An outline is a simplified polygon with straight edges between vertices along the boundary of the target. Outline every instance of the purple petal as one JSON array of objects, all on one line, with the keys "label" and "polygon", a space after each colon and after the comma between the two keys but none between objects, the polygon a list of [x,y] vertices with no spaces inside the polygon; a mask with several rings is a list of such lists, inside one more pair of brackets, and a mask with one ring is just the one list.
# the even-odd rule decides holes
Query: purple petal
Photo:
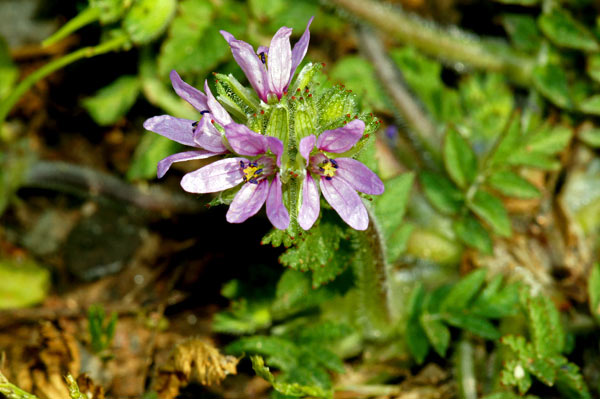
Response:
[{"label": "purple petal", "polygon": [[351,149],[358,141],[361,138],[365,128],[365,124],[362,120],[356,119],[339,128],[325,131],[317,138],[317,148],[324,151],[334,153],[342,153]]},{"label": "purple petal", "polygon": [[230,223],[239,223],[243,222],[258,212],[267,199],[268,189],[268,180],[264,179],[257,184],[248,183],[244,184],[233,200],[226,215],[226,220]]},{"label": "purple petal", "polygon": [[182,98],[189,103],[196,109],[200,112],[204,111],[208,109],[206,95],[197,89],[183,81],[175,70],[171,70],[170,77],[174,91]]},{"label": "purple petal", "polygon": [[319,191],[316,183],[309,172],[304,181],[302,195],[302,203],[298,215],[298,224],[305,230],[309,230],[318,218],[320,210],[320,204]]},{"label": "purple petal", "polygon": [[190,151],[178,153],[167,157],[158,162],[157,167],[157,176],[160,180],[166,173],[173,163],[186,161],[191,160],[200,159],[204,159],[218,154],[210,151],[200,150],[198,151]]},{"label": "purple petal", "polygon": [[162,115],[160,116],[156,116],[146,120],[143,125],[145,129],[161,135],[169,139],[188,146],[194,147],[198,147],[193,138],[194,125],[195,121],[184,119],[176,118],[169,115]]},{"label": "purple petal", "polygon": [[363,193],[374,195],[381,195],[384,191],[384,185],[378,176],[362,163],[356,160],[349,158],[336,158],[335,161],[338,165],[338,169],[336,171],[336,177],[343,178],[353,189]]},{"label": "purple petal", "polygon": [[311,135],[306,137],[305,137],[300,140],[299,149],[299,151],[301,155],[306,161],[306,165],[308,165],[310,154],[313,149],[315,145],[316,140],[316,136],[315,135]]},{"label": "purple petal", "polygon": [[310,33],[309,28],[314,18],[315,17],[311,17],[303,34],[299,40],[294,46],[292,50],[292,58],[291,69],[289,79],[287,84],[288,86],[292,79],[297,68],[306,54],[310,39]]},{"label": "purple petal", "polygon": [[288,84],[290,76],[292,52],[289,40],[292,30],[291,28],[281,27],[272,38],[269,49],[269,56],[267,62],[270,87],[271,91],[277,94],[280,99]]},{"label": "purple petal", "polygon": [[205,79],[205,84],[204,86],[207,97],[207,104],[210,111],[214,118],[221,126],[225,126],[233,121],[231,117],[225,109],[215,98],[210,90],[209,86],[207,81]]},{"label": "purple petal", "polygon": [[226,152],[228,151],[226,147],[223,143],[222,135],[211,122],[212,114],[205,114],[200,121],[196,131],[194,134],[194,140],[197,145],[198,146],[207,150],[215,152]]},{"label": "purple petal", "polygon": [[223,191],[239,184],[243,181],[243,173],[240,166],[240,161],[249,162],[244,158],[228,158],[217,161],[198,170],[189,173],[184,176],[181,181],[181,185],[184,190],[193,193],[207,193]]},{"label": "purple petal", "polygon": [[252,131],[246,126],[234,123],[225,126],[225,134],[232,149],[237,153],[242,155],[253,156],[266,153],[268,148],[268,143],[266,138],[267,137]]},{"label": "purple petal", "polygon": [[247,43],[240,40],[236,40],[233,35],[224,31],[220,31],[223,36],[228,42],[231,48],[232,52],[234,58],[245,74],[252,86],[263,101],[267,102],[267,95],[269,91],[267,72],[265,67],[262,63],[259,58],[254,52],[252,46]]},{"label": "purple petal", "polygon": [[356,192],[345,180],[333,177],[330,181],[321,177],[320,185],[323,195],[327,201],[337,212],[344,221],[353,228],[357,230],[364,230],[368,227],[369,221],[368,214],[364,205],[361,199]]},{"label": "purple petal", "polygon": [[275,137],[271,136],[266,136],[269,148],[277,157],[277,166],[281,166],[281,157],[283,153],[284,149],[283,148],[283,144],[281,140]]},{"label": "purple petal", "polygon": [[284,230],[289,226],[290,220],[290,215],[283,203],[282,196],[282,184],[278,174],[276,174],[274,179],[271,183],[266,201],[266,212],[268,218],[277,229]]}]

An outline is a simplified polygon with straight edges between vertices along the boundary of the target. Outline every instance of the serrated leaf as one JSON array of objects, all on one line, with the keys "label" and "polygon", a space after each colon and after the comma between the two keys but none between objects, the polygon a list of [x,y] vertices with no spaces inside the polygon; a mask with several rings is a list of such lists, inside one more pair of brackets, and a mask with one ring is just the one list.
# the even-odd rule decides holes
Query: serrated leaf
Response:
[{"label": "serrated leaf", "polygon": [[427,313],[423,313],[420,318],[421,325],[426,334],[426,335],[434,349],[440,356],[445,357],[450,341],[450,332],[447,326],[441,321],[439,316]]},{"label": "serrated leaf", "polygon": [[531,361],[527,366],[528,371],[545,384],[549,386],[553,385],[556,378],[557,371],[556,367],[544,358],[536,358]]},{"label": "serrated leaf", "polygon": [[259,356],[251,356],[253,368],[257,375],[265,379],[279,392],[285,395],[297,397],[304,397],[308,396],[324,398],[332,398],[333,393],[318,386],[311,386],[294,383],[286,383],[277,381],[266,365],[264,359]]},{"label": "serrated leaf", "polygon": [[501,200],[486,191],[478,190],[471,201],[468,204],[469,208],[476,214],[488,223],[492,228],[496,234],[506,237],[511,236],[511,223],[506,210]]},{"label": "serrated leaf", "polygon": [[520,50],[531,53],[537,52],[541,45],[543,39],[538,28],[536,21],[533,16],[522,14],[506,14],[502,16],[502,23],[510,38],[515,47]]},{"label": "serrated leaf", "polygon": [[547,37],[554,43],[559,46],[569,48],[590,52],[598,51],[600,47],[594,35],[584,25],[580,23],[566,10],[555,7],[551,11],[544,13],[539,17],[538,22],[540,28]]},{"label": "serrated leaf", "polygon": [[142,137],[136,148],[135,152],[126,176],[128,180],[147,179],[156,178],[157,168],[158,161],[176,152],[181,148],[180,144],[152,132],[146,132]]},{"label": "serrated leaf", "polygon": [[475,248],[486,254],[491,254],[493,251],[493,243],[487,231],[476,218],[469,214],[465,214],[459,219],[455,221],[453,225],[454,231],[461,242],[470,247]]},{"label": "serrated leaf", "polygon": [[593,267],[589,277],[588,284],[589,305],[591,314],[595,317],[598,322],[600,322],[600,263],[596,263]]},{"label": "serrated leaf", "polygon": [[419,179],[425,195],[431,204],[439,211],[446,214],[455,214],[459,212],[463,205],[463,194],[450,180],[443,176],[430,172],[424,171],[419,174]]},{"label": "serrated leaf", "polygon": [[466,188],[474,179],[477,173],[477,160],[473,151],[466,140],[453,128],[448,128],[444,141],[443,152],[444,163],[448,174],[457,185],[462,188]]},{"label": "serrated leaf", "polygon": [[567,77],[565,72],[560,66],[553,64],[548,64],[544,65],[539,65],[534,68],[532,76],[534,87],[543,95],[556,105],[562,108],[571,109],[572,103]]},{"label": "serrated leaf", "polygon": [[490,322],[484,318],[469,314],[455,314],[452,313],[444,315],[444,320],[451,325],[471,332],[483,338],[490,340],[496,340],[500,338],[500,333],[496,327]]},{"label": "serrated leaf", "polygon": [[261,245],[265,245],[270,244],[274,247],[278,247],[283,244],[287,249],[295,242],[294,238],[290,236],[286,230],[280,230],[275,228],[265,235],[261,241]]},{"label": "serrated leaf", "polygon": [[426,335],[420,322],[420,316],[425,295],[425,292],[422,284],[418,283],[413,290],[408,302],[408,319],[406,325],[406,342],[409,350],[419,365],[422,364],[429,351],[429,343]]},{"label": "serrated leaf", "polygon": [[514,386],[518,387],[519,392],[523,395],[530,388],[532,381],[529,373],[525,369],[522,362],[515,360],[511,360],[506,362],[504,368],[501,373],[501,381],[503,385],[508,386]]},{"label": "serrated leaf", "polygon": [[136,44],[145,44],[155,39],[163,33],[176,10],[176,0],[136,0],[133,4],[123,20],[123,25],[132,41]]},{"label": "serrated leaf", "polygon": [[533,345],[536,353],[540,356],[550,356],[558,354],[563,351],[565,344],[565,335],[560,318],[560,314],[551,300],[544,296],[540,296],[532,297],[527,294],[525,296],[526,308]]},{"label": "serrated leaf", "polygon": [[540,191],[531,183],[514,172],[506,171],[498,171],[489,176],[487,181],[490,186],[505,195],[513,197],[526,199],[539,197]]},{"label": "serrated leaf", "polygon": [[578,366],[570,362],[560,366],[557,370],[557,378],[556,385],[560,392],[567,398],[586,399],[592,399],[588,388]]},{"label": "serrated leaf", "polygon": [[82,104],[95,122],[102,126],[106,126],[114,124],[126,114],[136,101],[140,91],[140,82],[137,76],[121,76],[115,81],[99,90],[94,95],[83,100]]},{"label": "serrated leaf", "polygon": [[459,312],[464,310],[475,296],[482,286],[485,281],[486,271],[482,269],[479,269],[460,279],[451,289],[448,294],[441,303],[440,308],[442,312],[450,311],[455,312]]},{"label": "serrated leaf", "polygon": [[347,234],[347,230],[338,223],[336,219],[329,217],[324,214],[319,224],[304,234],[304,238],[299,240],[295,246],[287,250],[279,259],[282,264],[296,270],[305,271],[310,270],[314,272],[322,268],[327,268],[329,269],[313,275],[313,285],[315,288],[328,281],[333,277],[341,273],[349,264],[349,258],[351,254],[351,250],[347,245],[341,246],[342,240]]}]

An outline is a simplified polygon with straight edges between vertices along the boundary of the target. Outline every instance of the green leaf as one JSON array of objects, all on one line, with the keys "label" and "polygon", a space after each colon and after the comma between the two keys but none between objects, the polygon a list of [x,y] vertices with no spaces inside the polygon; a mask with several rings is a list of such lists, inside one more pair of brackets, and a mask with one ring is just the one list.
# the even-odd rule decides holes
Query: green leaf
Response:
[{"label": "green leaf", "polygon": [[592,54],[588,56],[587,61],[586,69],[587,73],[594,81],[599,82],[600,82],[600,54]]},{"label": "green leaf", "polygon": [[501,373],[501,383],[506,386],[516,386],[521,394],[522,396],[529,389],[532,383],[530,374],[526,371],[523,363],[519,361],[515,360],[510,360],[505,363],[504,368]]},{"label": "green leaf", "polygon": [[506,14],[502,16],[502,24],[509,35],[510,39],[516,48],[525,52],[536,53],[539,49],[543,39],[537,26],[536,20],[532,16],[523,14]]},{"label": "green leaf", "polygon": [[583,112],[587,114],[596,115],[600,115],[600,95],[595,95],[578,102],[578,109]]},{"label": "green leaf", "polygon": [[430,172],[424,171],[419,174],[419,179],[425,195],[431,204],[439,211],[446,214],[455,214],[459,212],[463,205],[463,194],[450,180],[443,176]]},{"label": "green leaf", "polygon": [[274,389],[282,394],[297,397],[306,397],[333,398],[333,392],[314,385],[303,385],[296,383],[286,383],[277,381],[266,365],[265,367],[265,362],[263,358],[259,356],[251,356],[250,358],[252,362],[253,368],[257,375],[271,383]]},{"label": "green leaf", "polygon": [[589,277],[588,284],[589,305],[591,314],[595,317],[598,322],[600,322],[600,263],[596,263],[593,267]]},{"label": "green leaf", "polygon": [[560,66],[553,64],[548,64],[544,65],[540,65],[535,67],[532,74],[533,82],[534,87],[543,95],[556,105],[562,108],[571,109],[572,105],[572,102],[567,79],[565,71]]},{"label": "green leaf", "polygon": [[0,279],[3,283],[0,293],[0,309],[11,309],[27,307],[40,303],[47,296],[50,285],[50,274],[48,270],[40,266],[32,260],[23,258],[19,259],[0,258]]},{"label": "green leaf", "polygon": [[514,112],[507,124],[499,139],[500,141],[490,156],[488,163],[491,166],[504,164],[521,144],[522,143],[521,122],[520,113]]},{"label": "green leaf", "polygon": [[445,357],[450,341],[450,332],[447,326],[441,321],[439,316],[427,313],[423,313],[420,318],[421,325],[426,334],[426,335],[434,349],[440,356]]},{"label": "green leaf", "polygon": [[280,256],[279,260],[283,265],[296,270],[304,271],[313,270],[313,287],[315,288],[331,280],[345,270],[349,264],[352,253],[349,240],[341,240],[348,235],[346,228],[338,223],[338,220],[329,213],[324,213],[319,224],[310,229],[297,243],[295,247],[288,249],[285,253]]},{"label": "green leaf", "polygon": [[0,36],[0,99],[8,95],[11,90],[16,82],[19,75],[18,68],[14,64],[10,55],[10,50],[4,38]]},{"label": "green leaf", "polygon": [[493,243],[487,231],[476,218],[470,214],[466,214],[454,222],[453,227],[457,236],[461,242],[470,247],[475,248],[486,254],[491,254],[493,251]]},{"label": "green leaf", "polygon": [[448,324],[471,332],[483,338],[490,340],[496,340],[500,338],[500,333],[494,325],[484,318],[469,314],[445,314],[444,319]]},{"label": "green leaf", "polygon": [[157,169],[157,163],[162,159],[176,152],[181,148],[180,144],[152,132],[146,132],[142,137],[136,149],[130,166],[126,176],[128,180],[151,179],[156,177]]},{"label": "green leaf", "polygon": [[540,28],[547,37],[558,46],[592,52],[598,51],[600,47],[593,34],[584,25],[580,23],[566,10],[555,7],[550,12],[544,13],[539,17],[538,21]]},{"label": "green leaf", "polygon": [[122,22],[125,29],[134,43],[139,45],[147,43],[155,39],[163,33],[176,10],[176,0],[136,0]]},{"label": "green leaf", "polygon": [[102,126],[106,126],[114,124],[126,114],[136,101],[140,91],[140,80],[135,76],[120,76],[117,80],[97,91],[94,95],[83,100],[82,105],[88,112],[95,122]]},{"label": "green leaf", "polygon": [[585,143],[590,146],[594,148],[600,148],[600,128],[592,127],[582,128],[578,133],[578,138]]},{"label": "green leaf", "polygon": [[536,358],[529,362],[527,366],[528,371],[545,384],[549,386],[553,385],[556,378],[557,369],[553,364],[549,362],[547,358]]},{"label": "green leaf", "polygon": [[380,85],[375,76],[375,72],[373,67],[365,58],[358,56],[346,56],[336,62],[329,74],[334,81],[344,83],[346,87],[356,93],[368,104],[369,108],[380,110],[386,109],[386,105],[382,96],[383,91],[380,89]]},{"label": "green leaf", "polygon": [[405,241],[399,240],[400,236],[395,235],[403,225],[402,223],[411,188],[414,180],[414,173],[405,173],[385,182],[385,190],[383,194],[375,198],[374,203],[374,209],[376,217],[386,242],[386,249],[388,261],[393,262],[401,253],[405,246]]},{"label": "green leaf", "polygon": [[284,0],[249,0],[249,6],[250,10],[257,19],[262,20],[266,19],[270,19],[276,16],[286,9],[286,4]]},{"label": "green leaf", "polygon": [[565,334],[560,319],[560,315],[550,298],[543,296],[532,297],[524,290],[524,297],[532,340],[535,351],[539,356],[552,356],[561,353],[565,346]]},{"label": "green leaf", "polygon": [[568,144],[573,134],[573,128],[563,125],[553,125],[545,124],[538,129],[528,138],[525,146],[525,150],[530,153],[539,153],[547,155],[553,155],[563,150]]},{"label": "green leaf", "polygon": [[445,138],[443,150],[444,164],[449,175],[456,184],[461,188],[465,188],[472,183],[477,173],[477,160],[473,151],[466,140],[453,128],[448,128]]},{"label": "green leaf", "polygon": [[564,362],[566,363],[557,368],[557,379],[556,383],[557,387],[564,397],[568,398],[585,399],[591,399],[591,395],[578,366],[569,362]]},{"label": "green leaf", "polygon": [[503,279],[501,275],[497,275],[487,286],[475,300],[470,309],[470,313],[479,316],[491,319],[497,319],[509,316],[514,315],[519,311],[518,302],[519,304],[519,285],[514,283],[505,285],[501,287]]},{"label": "green leaf", "polygon": [[489,176],[487,181],[490,186],[505,195],[513,197],[526,199],[539,197],[540,191],[531,183],[514,172],[506,171],[498,171]]},{"label": "green leaf", "polygon": [[506,210],[501,200],[485,191],[478,190],[471,202],[468,203],[469,208],[476,214],[488,223],[492,228],[496,234],[506,237],[511,236],[511,223]]},{"label": "green leaf", "polygon": [[406,342],[409,350],[419,365],[422,364],[429,351],[429,345],[426,334],[421,325],[419,317],[421,312],[425,295],[422,283],[418,283],[413,290],[408,303],[408,319],[406,325]]},{"label": "green leaf", "polygon": [[460,279],[460,281],[452,287],[448,294],[441,303],[440,310],[443,312],[447,311],[452,312],[459,312],[465,310],[481,288],[485,281],[486,271],[482,269],[479,269]]}]

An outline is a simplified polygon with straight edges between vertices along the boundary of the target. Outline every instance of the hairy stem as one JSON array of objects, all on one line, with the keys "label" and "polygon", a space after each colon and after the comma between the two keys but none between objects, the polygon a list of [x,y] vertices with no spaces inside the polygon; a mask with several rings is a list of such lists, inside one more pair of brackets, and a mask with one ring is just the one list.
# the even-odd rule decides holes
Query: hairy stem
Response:
[{"label": "hairy stem", "polygon": [[444,29],[429,21],[425,21],[402,11],[399,7],[392,7],[373,0],[329,0],[329,2],[350,12],[360,19],[368,22],[382,31],[405,43],[409,44],[427,54],[444,59],[459,68],[464,64],[480,69],[497,72],[504,73],[516,83],[525,86],[530,83],[534,64],[534,59],[515,53],[505,41],[488,39],[484,40],[457,28]]},{"label": "hairy stem", "polygon": [[379,230],[373,213],[369,211],[370,222],[368,228],[363,232],[356,232],[354,240],[356,255],[353,264],[358,296],[359,318],[363,324],[365,338],[379,340],[388,336],[391,331],[392,317],[389,283],[389,265],[386,259],[383,238]]},{"label": "hairy stem", "polygon": [[128,41],[127,36],[123,34],[96,46],[82,48],[50,62],[29,75],[24,79],[12,90],[11,94],[0,103],[0,127],[2,126],[8,114],[15,104],[21,97],[25,93],[37,82],[52,73],[80,59],[92,57],[118,49],[125,45]]},{"label": "hairy stem", "polygon": [[[383,88],[399,114],[412,130],[413,134],[408,137],[408,141],[421,157],[423,162],[430,165],[441,159],[441,145],[442,139],[434,123],[409,91],[405,83],[401,72],[387,56],[383,45],[374,32],[363,26],[358,28],[361,50],[372,63]],[[423,150],[428,153],[423,155]]]}]

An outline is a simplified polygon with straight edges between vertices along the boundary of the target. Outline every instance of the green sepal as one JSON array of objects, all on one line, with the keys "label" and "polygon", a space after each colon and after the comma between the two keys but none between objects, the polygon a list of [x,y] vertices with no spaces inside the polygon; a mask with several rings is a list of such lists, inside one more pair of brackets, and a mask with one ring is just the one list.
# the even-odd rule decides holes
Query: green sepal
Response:
[{"label": "green sepal", "polygon": [[298,89],[303,90],[310,84],[314,77],[322,68],[322,64],[318,63],[309,63],[303,67],[298,76],[289,90],[290,93],[295,93]]},{"label": "green sepal", "polygon": [[215,76],[219,84],[223,85],[232,99],[241,109],[248,108],[245,112],[250,113],[258,112],[259,108],[259,103],[257,95],[251,90],[242,85],[232,74],[225,75],[216,72]]}]

